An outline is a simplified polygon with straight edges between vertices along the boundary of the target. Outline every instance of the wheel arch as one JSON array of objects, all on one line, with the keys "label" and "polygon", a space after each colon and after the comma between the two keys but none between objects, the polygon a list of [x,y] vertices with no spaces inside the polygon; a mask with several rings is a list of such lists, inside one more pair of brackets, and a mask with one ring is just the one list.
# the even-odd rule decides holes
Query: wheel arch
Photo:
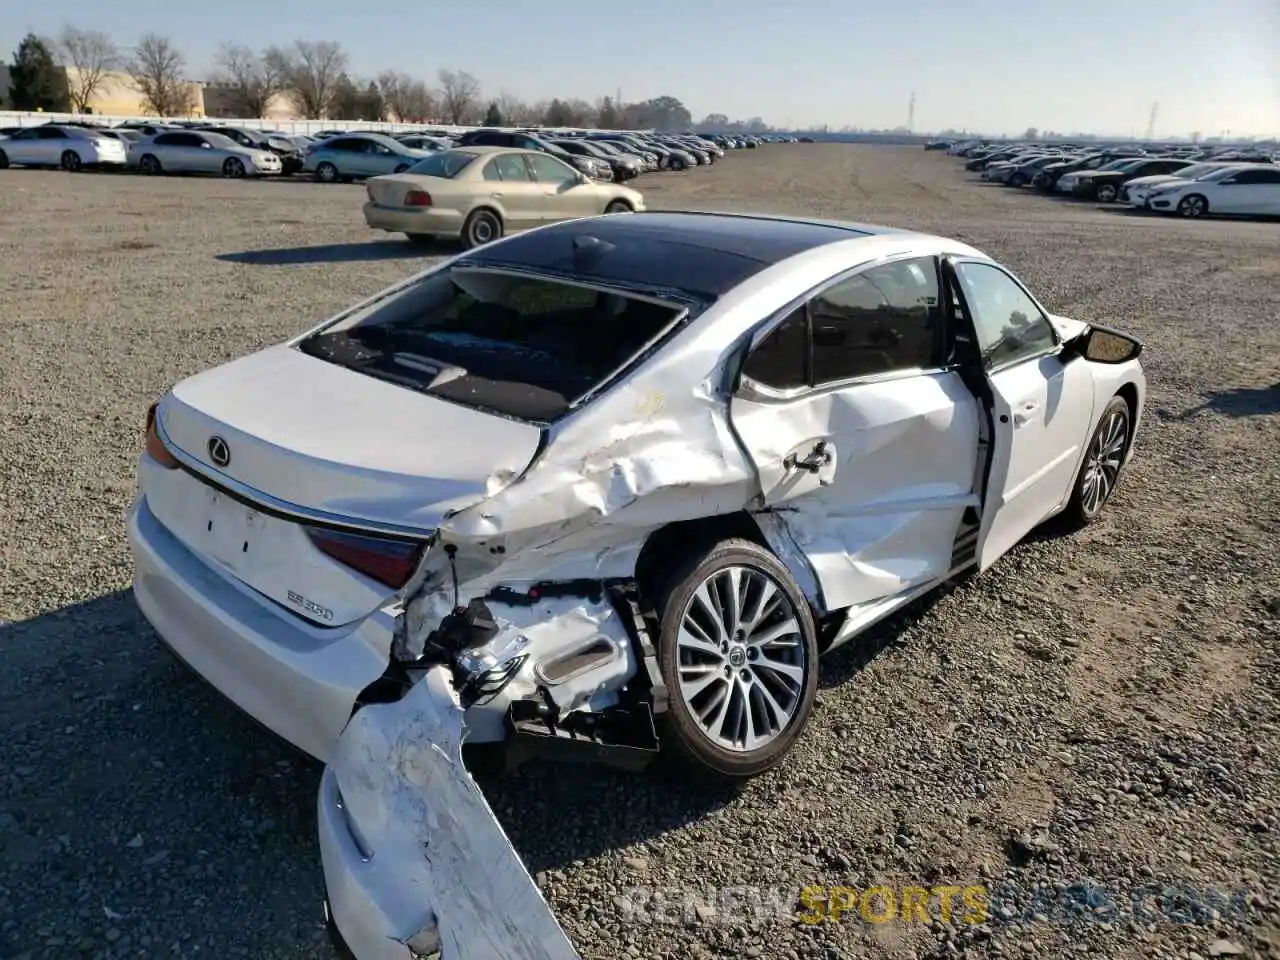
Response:
[{"label": "wheel arch", "polygon": [[723,540],[734,538],[747,540],[772,550],[755,519],[746,510],[732,513],[675,522],[659,528],[648,535],[637,558],[635,569],[635,579],[640,590],[648,597],[654,597],[660,588],[663,572],[684,559],[692,551],[710,547]]}]

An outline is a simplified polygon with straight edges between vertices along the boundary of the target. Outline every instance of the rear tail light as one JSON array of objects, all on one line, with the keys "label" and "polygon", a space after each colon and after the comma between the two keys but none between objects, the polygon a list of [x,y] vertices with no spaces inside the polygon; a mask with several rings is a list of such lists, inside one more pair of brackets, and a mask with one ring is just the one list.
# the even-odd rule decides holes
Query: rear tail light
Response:
[{"label": "rear tail light", "polygon": [[414,189],[410,190],[406,193],[403,201],[405,206],[416,207],[427,207],[432,205],[432,198],[426,191]]},{"label": "rear tail light", "polygon": [[314,527],[304,527],[305,531],[315,547],[328,556],[389,587],[398,588],[404,585],[412,575],[427,545],[423,541],[390,539],[371,535]]},{"label": "rear tail light", "polygon": [[179,467],[179,461],[171,455],[158,434],[156,423],[156,413],[158,404],[154,403],[148,408],[146,416],[145,437],[145,453],[166,469],[175,469]]}]

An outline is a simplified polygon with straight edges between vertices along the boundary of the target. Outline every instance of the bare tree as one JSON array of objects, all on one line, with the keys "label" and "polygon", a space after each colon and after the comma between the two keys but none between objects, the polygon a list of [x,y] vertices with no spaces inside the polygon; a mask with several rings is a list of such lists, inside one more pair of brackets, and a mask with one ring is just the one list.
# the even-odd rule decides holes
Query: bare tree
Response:
[{"label": "bare tree", "polygon": [[325,118],[332,107],[341,75],[347,71],[348,56],[338,43],[330,41],[299,41],[289,51],[271,47],[263,57],[283,79],[283,87],[293,100],[297,108],[308,118]]},{"label": "bare tree", "polygon": [[183,56],[168,38],[155,34],[147,34],[140,40],[125,68],[142,98],[143,107],[154,116],[173,117],[189,114],[195,105],[195,96],[193,86],[182,78],[185,65]]},{"label": "bare tree", "polygon": [[65,25],[56,42],[57,50],[63,60],[63,65],[71,67],[74,75],[69,77],[68,91],[73,111],[82,114],[89,112],[91,102],[107,81],[109,73],[120,64],[120,53],[114,41],[105,33],[98,31],[84,31]]},{"label": "bare tree", "polygon": [[546,110],[537,112],[528,104],[513,94],[503,90],[494,101],[506,125],[518,126],[536,122]]},{"label": "bare tree", "polygon": [[451,123],[456,125],[461,123],[475,110],[480,92],[480,82],[472,75],[464,71],[452,71],[443,69],[438,72],[441,88],[441,103],[446,119]]},{"label": "bare tree", "polygon": [[223,43],[214,59],[218,72],[216,77],[223,85],[228,107],[234,116],[249,118],[264,118],[267,114],[272,98],[281,91],[284,80],[279,70],[279,62],[265,53],[259,55],[247,46],[231,43]]},{"label": "bare tree", "polygon": [[432,106],[431,92],[425,83],[404,73],[388,71],[378,77],[377,84],[384,106],[400,121],[424,119],[430,115]]}]

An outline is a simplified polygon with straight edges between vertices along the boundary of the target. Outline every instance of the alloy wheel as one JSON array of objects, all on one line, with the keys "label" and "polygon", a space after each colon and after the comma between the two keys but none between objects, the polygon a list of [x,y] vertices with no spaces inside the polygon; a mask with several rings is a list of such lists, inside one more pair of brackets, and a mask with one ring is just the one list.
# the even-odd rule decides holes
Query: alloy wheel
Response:
[{"label": "alloy wheel", "polygon": [[692,594],[682,616],[676,646],[679,693],[706,739],[722,749],[737,752],[757,751],[785,732],[802,704],[809,665],[800,620],[786,593],[765,572],[745,566],[730,566],[714,572]]},{"label": "alloy wheel", "polygon": [[1081,504],[1085,513],[1090,516],[1096,514],[1106,503],[1116,486],[1122,465],[1128,434],[1128,416],[1124,411],[1117,409],[1110,413],[1106,421],[1097,432],[1088,455],[1081,491]]}]

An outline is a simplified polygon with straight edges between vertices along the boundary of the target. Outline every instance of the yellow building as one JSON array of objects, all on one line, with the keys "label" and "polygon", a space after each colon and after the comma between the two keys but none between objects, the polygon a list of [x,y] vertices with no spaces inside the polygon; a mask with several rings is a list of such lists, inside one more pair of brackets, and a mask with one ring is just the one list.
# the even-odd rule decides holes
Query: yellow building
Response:
[{"label": "yellow building", "polygon": [[[119,71],[113,71],[105,75],[90,100],[89,111],[95,115],[129,117],[149,115],[149,111],[144,108],[142,96],[129,74]],[[196,81],[185,81],[191,93],[190,99],[191,107],[189,116],[197,117],[205,115],[204,85]],[[77,72],[74,68],[64,68],[70,89],[76,89]]]},{"label": "yellow building", "polygon": [[[212,81],[202,85],[203,107],[207,116],[214,117],[245,119],[255,119],[240,116],[242,111],[235,109],[228,85]],[[277,93],[270,98],[263,119],[280,120],[297,120],[302,116],[288,97]]]}]

